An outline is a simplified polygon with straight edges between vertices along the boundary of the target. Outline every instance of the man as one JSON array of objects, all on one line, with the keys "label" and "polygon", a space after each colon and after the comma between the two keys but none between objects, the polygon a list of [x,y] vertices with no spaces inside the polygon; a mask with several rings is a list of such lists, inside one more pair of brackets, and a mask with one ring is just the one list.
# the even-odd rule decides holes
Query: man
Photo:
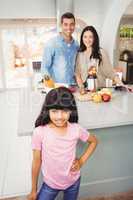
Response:
[{"label": "man", "polygon": [[45,75],[49,75],[55,82],[62,83],[71,84],[75,83],[74,75],[75,61],[78,48],[78,43],[73,39],[72,35],[74,31],[75,27],[75,18],[73,14],[71,13],[64,13],[61,17],[61,29],[62,29],[61,33],[46,44],[44,51],[41,69],[43,77]]}]

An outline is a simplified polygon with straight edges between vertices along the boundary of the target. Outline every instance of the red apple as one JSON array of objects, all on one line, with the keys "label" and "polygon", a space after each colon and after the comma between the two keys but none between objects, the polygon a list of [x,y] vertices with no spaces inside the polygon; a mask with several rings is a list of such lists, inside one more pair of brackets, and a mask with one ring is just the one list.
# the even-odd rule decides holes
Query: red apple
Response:
[{"label": "red apple", "polygon": [[108,94],[104,93],[103,95],[102,93],[102,100],[105,102],[109,102],[111,100],[111,96]]}]

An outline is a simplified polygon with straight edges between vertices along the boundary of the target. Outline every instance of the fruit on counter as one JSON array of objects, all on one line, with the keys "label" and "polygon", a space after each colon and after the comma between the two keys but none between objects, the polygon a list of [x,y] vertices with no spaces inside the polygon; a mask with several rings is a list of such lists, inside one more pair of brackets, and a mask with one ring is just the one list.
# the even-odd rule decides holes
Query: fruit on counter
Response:
[{"label": "fruit on counter", "polygon": [[102,96],[102,100],[105,102],[109,102],[111,99],[111,95],[106,93],[104,93],[100,96]]},{"label": "fruit on counter", "polygon": [[105,102],[109,102],[111,100],[112,96],[112,95],[111,91],[107,90],[104,90],[101,92],[102,91],[94,92],[91,94],[92,100],[96,103],[103,102],[101,101]]},{"label": "fruit on counter", "polygon": [[112,92],[109,90],[105,88],[103,89],[101,90],[103,91],[91,92],[84,94],[79,93],[78,98],[78,100],[83,101],[88,101],[90,100],[96,103],[107,102],[109,102],[111,100],[112,96]]},{"label": "fruit on counter", "polygon": [[49,76],[48,75],[44,75],[44,77],[43,82],[45,87],[54,88],[55,86],[53,79]]},{"label": "fruit on counter", "polygon": [[93,100],[93,96],[98,93],[96,92],[91,92],[91,96]]},{"label": "fruit on counter", "polygon": [[107,94],[111,96],[112,98],[112,93],[109,88],[104,88],[102,89],[98,92],[100,95]]},{"label": "fruit on counter", "polygon": [[89,93],[81,94],[78,92],[76,93],[74,93],[75,98],[80,101],[91,101],[92,99],[91,94]]},{"label": "fruit on counter", "polygon": [[92,96],[92,100],[96,103],[98,103],[102,102],[102,96],[101,95],[97,93],[93,93]]}]

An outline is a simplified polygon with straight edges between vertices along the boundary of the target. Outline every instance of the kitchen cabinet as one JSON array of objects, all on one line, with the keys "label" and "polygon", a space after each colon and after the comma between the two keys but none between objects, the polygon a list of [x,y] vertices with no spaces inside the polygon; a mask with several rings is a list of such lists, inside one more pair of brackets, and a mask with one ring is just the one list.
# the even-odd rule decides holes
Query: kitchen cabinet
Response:
[{"label": "kitchen cabinet", "polygon": [[123,74],[123,81],[128,84],[133,84],[133,59],[132,61],[128,61],[120,60],[119,63],[120,68],[121,67]]},{"label": "kitchen cabinet", "polygon": [[7,156],[7,160],[8,160],[6,164],[7,164],[5,172],[5,177],[3,188],[3,195],[4,197],[15,196],[21,196],[26,194],[29,193],[31,185],[31,162],[32,158],[31,143],[31,138],[29,137],[14,137],[12,140],[11,144],[10,142],[10,149]]},{"label": "kitchen cabinet", "polygon": [[30,187],[31,165],[31,158],[32,160],[31,151],[31,137],[19,137],[18,138],[17,131],[18,109],[19,105],[18,103],[20,91],[16,91],[12,90],[14,91],[8,91],[0,93],[0,121],[2,122],[0,125],[0,156],[1,160],[0,165],[0,198],[3,198],[17,196],[21,195],[26,194],[30,191]]},{"label": "kitchen cabinet", "polygon": [[13,111],[12,107],[9,106],[9,104],[8,100],[10,101],[5,93],[1,92],[0,95],[0,128],[0,196],[2,196],[3,192],[3,185],[5,180],[5,176],[8,159],[7,156],[9,150],[10,140],[7,138],[11,138],[11,132],[16,130],[14,130],[13,126],[15,126],[15,122],[17,127],[17,123],[13,120],[11,125],[9,122],[10,114],[14,113],[15,116],[15,108]]}]

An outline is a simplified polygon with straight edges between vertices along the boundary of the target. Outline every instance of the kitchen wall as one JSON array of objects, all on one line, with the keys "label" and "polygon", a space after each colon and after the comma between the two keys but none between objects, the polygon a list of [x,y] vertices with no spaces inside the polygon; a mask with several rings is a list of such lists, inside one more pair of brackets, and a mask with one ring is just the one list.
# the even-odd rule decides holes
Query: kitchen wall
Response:
[{"label": "kitchen wall", "polygon": [[126,16],[122,18],[120,24],[123,25],[132,25],[133,27],[133,11],[131,16],[127,16],[126,18]]},{"label": "kitchen wall", "polygon": [[12,1],[5,0],[1,0],[0,3],[0,18],[30,18],[51,17],[55,17],[55,1],[53,0],[22,0],[24,1],[18,0],[10,0]]},{"label": "kitchen wall", "polygon": [[[74,2],[74,12],[76,16],[76,17],[80,18],[90,25],[94,25],[96,28],[100,36],[101,40],[101,44],[108,52],[112,63],[113,63],[113,59],[115,47],[115,42],[117,31],[120,19],[123,14],[128,6],[133,0],[111,0],[113,1],[107,0],[89,0],[91,1],[86,0],[82,1],[83,0],[73,0]],[[0,3],[0,18],[29,18],[52,17],[56,17],[56,1],[54,0],[22,0],[24,1],[16,0],[9,1],[7,0],[1,0]],[[129,9],[130,13],[132,12],[132,9]]]},{"label": "kitchen wall", "polygon": [[[133,50],[133,39],[129,38],[130,39],[126,38],[120,38],[119,35],[119,31],[118,33],[119,29],[116,34],[116,35],[115,39],[116,38],[114,42],[115,42],[113,49],[113,55],[114,53],[113,57],[114,63],[115,66],[119,65],[119,61],[120,51],[122,51],[126,49]],[[131,2],[128,2],[127,6],[125,6],[125,9],[123,14],[120,19],[120,24],[119,22],[118,27],[122,25],[131,25],[129,26],[133,27],[133,0],[129,1]]]},{"label": "kitchen wall", "polygon": [[[9,1],[7,0],[1,0],[0,3],[0,18],[28,18],[47,17],[56,17],[56,1],[54,0],[22,0],[24,1],[16,0]],[[101,1],[97,0],[90,1],[86,0],[84,0],[84,5],[81,0],[73,0],[74,8],[74,12],[76,16],[76,17],[80,18],[86,22],[88,24],[95,25],[98,30],[99,34],[100,33],[102,26],[103,22],[103,17],[106,12],[107,9],[109,8],[110,2],[109,0],[105,1],[105,0],[101,3]],[[65,2],[69,1],[71,0],[68,0]]]},{"label": "kitchen wall", "polygon": [[125,15],[133,15],[133,0],[131,3],[127,8],[125,12]]},{"label": "kitchen wall", "polygon": [[96,28],[100,36],[101,34],[102,29],[106,14],[107,14],[108,10],[113,2],[114,0],[111,1],[107,0],[101,0],[103,1],[95,0],[91,1],[85,0],[84,1],[78,0],[74,0],[74,11],[76,16],[82,19],[89,25],[94,25]]},{"label": "kitchen wall", "polygon": [[83,20],[89,25],[94,25],[100,34],[101,30],[102,18],[102,14],[101,5],[100,7],[101,2],[97,0],[95,0],[91,1],[91,3],[87,0],[82,1],[80,0],[75,0],[74,8],[74,12],[77,17],[82,19]]},{"label": "kitchen wall", "polygon": [[107,49],[110,59],[112,63],[113,65],[115,60],[114,59],[115,55],[117,52],[117,48],[116,41],[118,29],[121,18],[128,7],[133,1],[133,0],[114,0],[112,4],[110,6],[108,10],[104,19],[101,36],[102,42],[102,46],[106,49]]}]

